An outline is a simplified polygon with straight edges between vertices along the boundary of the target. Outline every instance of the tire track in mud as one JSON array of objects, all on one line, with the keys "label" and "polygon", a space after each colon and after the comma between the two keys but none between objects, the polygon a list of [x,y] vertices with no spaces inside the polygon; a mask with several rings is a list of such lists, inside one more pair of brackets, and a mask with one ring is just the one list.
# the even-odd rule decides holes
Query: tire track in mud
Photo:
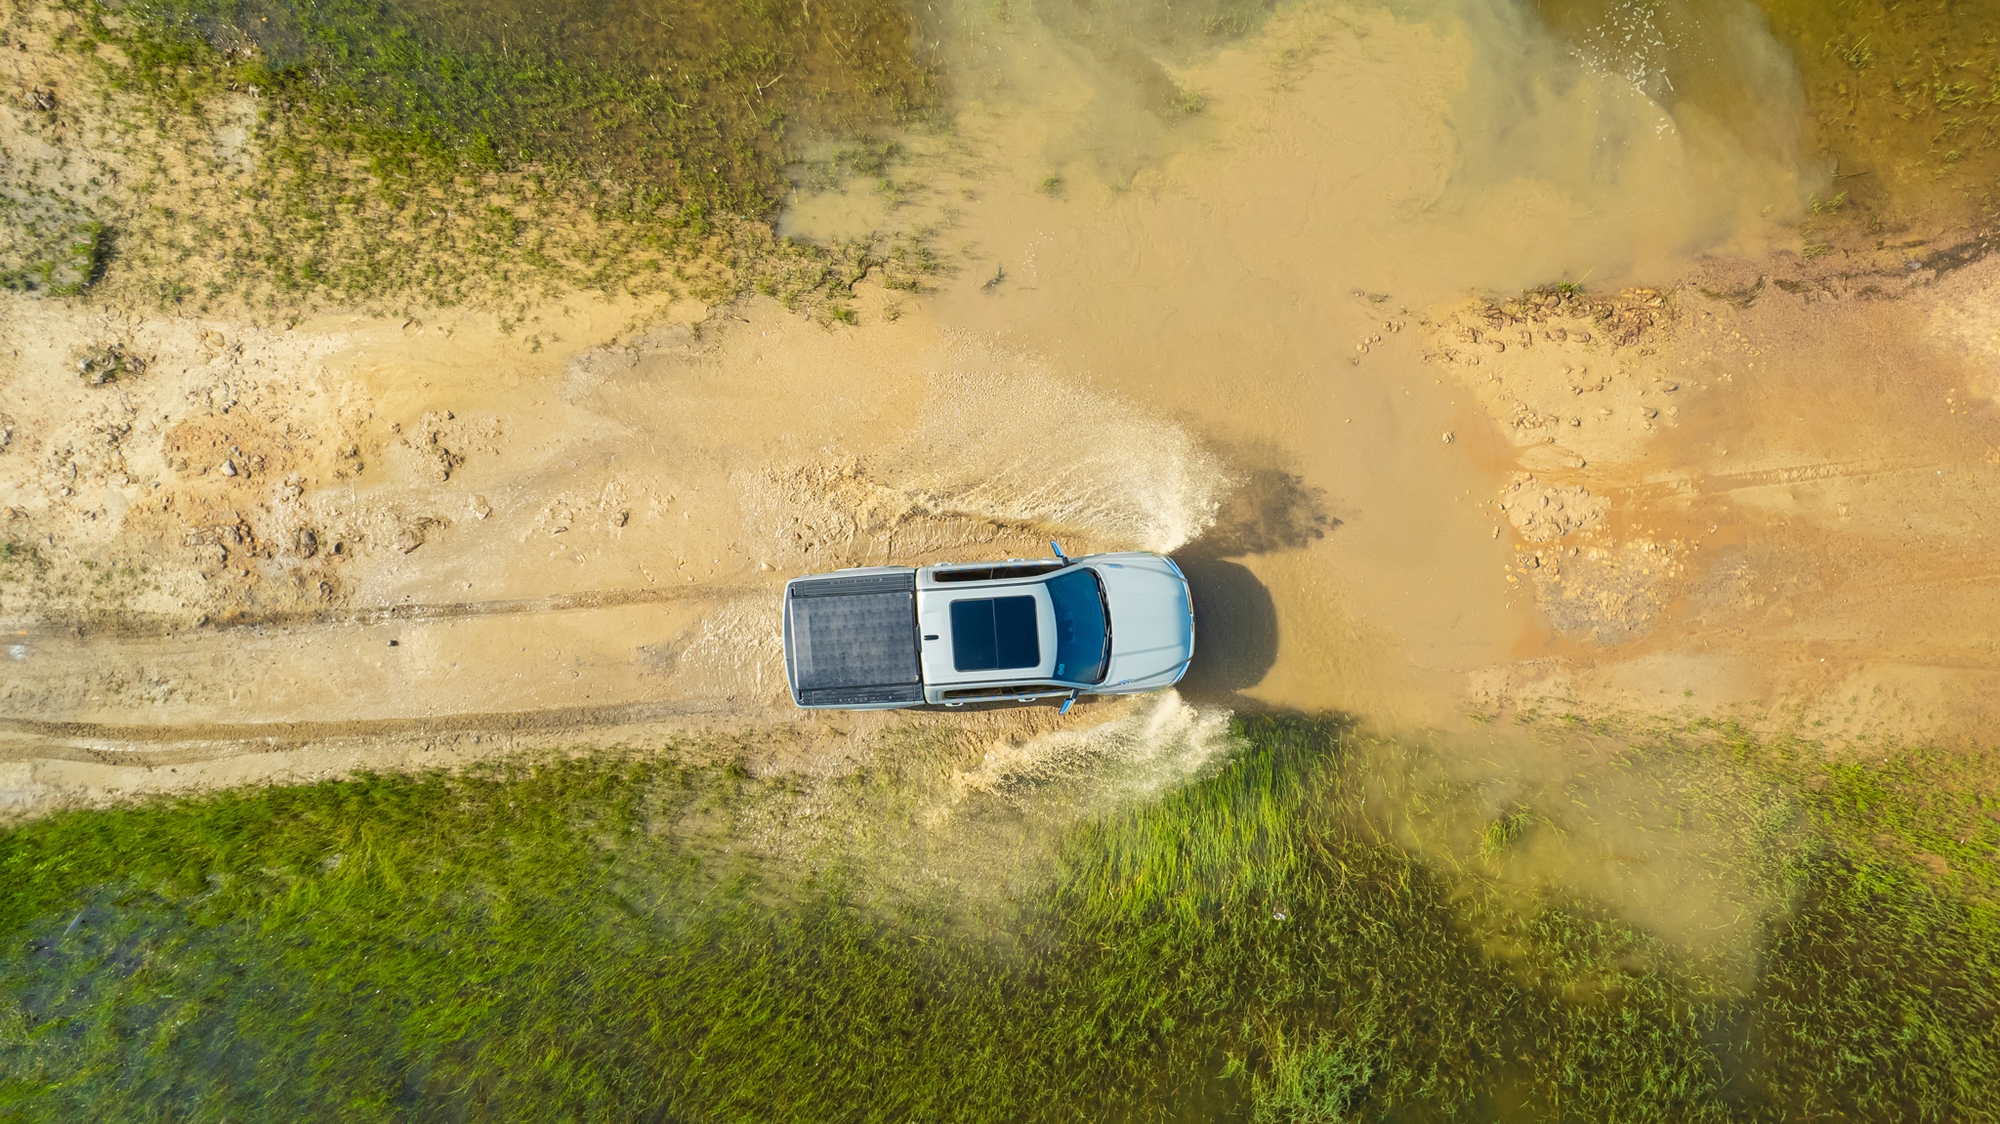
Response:
[{"label": "tire track in mud", "polygon": [[528,598],[256,613],[241,612],[193,621],[158,619],[51,620],[36,622],[19,631],[24,636],[59,634],[110,639],[143,639],[182,635],[196,631],[223,632],[250,629],[341,626],[363,627],[395,623],[418,623],[495,616],[533,614],[729,599],[772,589],[768,584],[743,584],[601,590]]},{"label": "tire track in mud", "polygon": [[[1893,535],[1855,550],[1823,512],[1800,515],[1770,514],[1748,521],[1740,512],[1722,517],[1740,537],[1721,544],[1732,554],[1709,557],[1710,566],[1689,591],[1698,595],[1743,577],[1740,568],[1745,549],[1785,561],[1773,570],[1805,585],[1762,588],[1755,604],[1782,615],[1776,625],[1781,647],[1850,667],[1871,664],[1991,673],[2000,668],[2000,643],[1982,642],[1976,635],[1877,637],[1868,641],[1824,633],[1850,603],[1942,594],[2000,599],[2000,554],[1971,540],[1958,544],[1972,549],[1954,553],[1942,552],[1922,534],[1910,539]],[[1974,511],[2000,492],[2000,473],[1993,464],[1930,455],[1780,460],[1728,472],[1685,471],[1651,475],[1630,488],[1606,490],[1646,520],[1663,515],[1700,535],[1698,523],[1713,531],[1714,513],[1694,514],[1687,505],[1702,499],[1755,502],[1755,492],[1789,493],[1795,498],[1903,503],[1916,496],[1915,517]],[[1939,474],[1945,476],[1946,499],[1928,490],[1912,492]],[[1817,485],[1846,485],[1840,494],[1823,491]],[[1720,567],[1738,565],[1735,575]]]},{"label": "tire track in mud", "polygon": [[1642,493],[1663,490],[1669,494],[1693,489],[1697,493],[1727,494],[1732,492],[1841,479],[1863,479],[1924,471],[1948,466],[1944,463],[1926,457],[1897,457],[1860,461],[1818,461],[1721,473],[1683,471],[1647,476],[1630,490]]},{"label": "tire track in mud", "polygon": [[1866,461],[1827,461],[1771,467],[1724,474],[1704,474],[1693,478],[1698,488],[1718,492],[1730,492],[1839,479],[1856,479],[1912,473],[1942,467],[1938,461],[1919,457],[1903,457]]},{"label": "tire track in mud", "polygon": [[1886,647],[1871,642],[1836,639],[1815,639],[1802,644],[1802,651],[1808,654],[1843,659],[1847,664],[1887,663],[1910,667],[1924,667],[1968,671],[1991,671],[2000,665],[2000,646],[1981,648],[1967,646],[1929,645],[1901,647]]},{"label": "tire track in mud", "polygon": [[581,730],[663,723],[698,717],[727,717],[741,712],[742,706],[723,699],[700,699],[676,702],[557,707],[535,710],[356,720],[253,723],[115,724],[0,717],[0,761],[56,760],[82,763],[145,767],[186,764],[304,748],[339,741],[406,742],[477,735],[551,736]]},{"label": "tire track in mud", "polygon": [[[545,743],[619,727],[678,726],[692,719],[729,718],[758,708],[733,696],[716,694],[662,701],[563,705],[517,710],[470,710],[443,714],[257,721],[122,722],[59,720],[0,714],[0,762],[57,762],[146,768],[207,763],[295,750],[363,744],[388,749],[433,743],[525,738]],[[246,615],[198,626],[187,622],[125,621],[40,626],[14,635],[31,640],[135,642],[142,653],[156,641],[228,642],[228,635],[271,630],[273,640],[287,648],[322,645],[353,631],[386,624],[434,624],[489,617],[528,617],[649,605],[719,605],[769,589],[761,582],[682,587],[609,589],[537,597],[423,604],[381,605],[346,610]]]}]

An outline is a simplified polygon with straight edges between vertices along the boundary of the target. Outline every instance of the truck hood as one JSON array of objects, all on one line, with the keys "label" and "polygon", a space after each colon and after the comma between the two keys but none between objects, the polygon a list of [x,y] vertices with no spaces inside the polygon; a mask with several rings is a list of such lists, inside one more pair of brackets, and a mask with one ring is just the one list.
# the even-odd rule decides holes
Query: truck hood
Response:
[{"label": "truck hood", "polygon": [[1191,605],[1186,581],[1172,564],[1158,555],[1138,555],[1093,565],[1102,580],[1110,610],[1112,651],[1103,686],[1106,690],[1160,680],[1160,687],[1178,680],[1192,656],[1194,638]]}]

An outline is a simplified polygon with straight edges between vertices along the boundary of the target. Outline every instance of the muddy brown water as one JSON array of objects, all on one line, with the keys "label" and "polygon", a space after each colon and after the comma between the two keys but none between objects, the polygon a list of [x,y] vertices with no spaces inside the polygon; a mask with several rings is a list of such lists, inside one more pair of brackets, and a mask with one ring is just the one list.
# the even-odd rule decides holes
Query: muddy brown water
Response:
[{"label": "muddy brown water", "polygon": [[[946,717],[996,744],[964,776],[1034,776],[1100,736],[1125,747],[1160,713],[1177,738],[1232,708],[1334,709],[1432,739],[1471,824],[1521,801],[1601,789],[1630,814],[1539,842],[1522,872],[1594,893],[1690,943],[1736,940],[1761,904],[1725,877],[1730,841],[1633,842],[1664,811],[1592,751],[1497,735],[1468,716],[1722,717],[1852,741],[1971,736],[1992,717],[2000,558],[1985,529],[2000,472],[1992,407],[2000,356],[1993,269],[1938,231],[1911,230],[1880,251],[1801,257],[1801,224],[1837,171],[1815,147],[1794,56],[1744,4],[1296,4],[1254,19],[1218,6],[1215,33],[1103,9],[935,5],[919,15],[954,93],[949,127],[906,135],[883,171],[792,195],[778,222],[798,238],[922,231],[947,265],[929,292],[855,284],[852,324],[759,297],[725,307],[571,297],[502,328],[482,314],[439,310],[390,321],[333,315],[288,326],[101,312],[7,298],[1,366],[12,447],[0,465],[0,503],[51,575],[9,593],[0,775],[15,807],[378,765],[447,763],[494,750],[785,728],[796,737],[762,764],[825,771],[870,756],[894,716],[800,716],[786,702],[775,620],[785,577],[845,566],[1099,549],[1174,551],[1196,586],[1202,651],[1176,701]],[[151,357],[147,377],[77,395],[69,341],[114,336]],[[1210,752],[1164,755],[1197,770]]]}]

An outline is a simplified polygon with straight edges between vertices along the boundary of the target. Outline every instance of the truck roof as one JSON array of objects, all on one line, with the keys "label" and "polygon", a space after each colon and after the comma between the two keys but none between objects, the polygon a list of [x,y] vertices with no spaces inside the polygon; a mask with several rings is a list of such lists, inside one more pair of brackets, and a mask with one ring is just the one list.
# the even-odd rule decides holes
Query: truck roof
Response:
[{"label": "truck roof", "polygon": [[927,641],[923,646],[922,667],[924,682],[930,687],[987,684],[1048,677],[1054,666],[1054,646],[1047,642],[1054,634],[1054,617],[1041,576],[934,585],[924,582],[920,574],[917,602],[919,623]]}]

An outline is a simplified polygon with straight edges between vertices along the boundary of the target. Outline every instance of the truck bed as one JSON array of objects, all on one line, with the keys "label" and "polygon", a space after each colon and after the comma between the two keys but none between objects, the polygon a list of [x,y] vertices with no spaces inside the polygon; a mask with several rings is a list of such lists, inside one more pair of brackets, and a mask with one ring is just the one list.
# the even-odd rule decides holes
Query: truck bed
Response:
[{"label": "truck bed", "polygon": [[806,707],[857,707],[906,705],[923,701],[916,613],[914,570],[900,570],[796,579],[787,585],[784,625],[784,639],[794,701]]}]

